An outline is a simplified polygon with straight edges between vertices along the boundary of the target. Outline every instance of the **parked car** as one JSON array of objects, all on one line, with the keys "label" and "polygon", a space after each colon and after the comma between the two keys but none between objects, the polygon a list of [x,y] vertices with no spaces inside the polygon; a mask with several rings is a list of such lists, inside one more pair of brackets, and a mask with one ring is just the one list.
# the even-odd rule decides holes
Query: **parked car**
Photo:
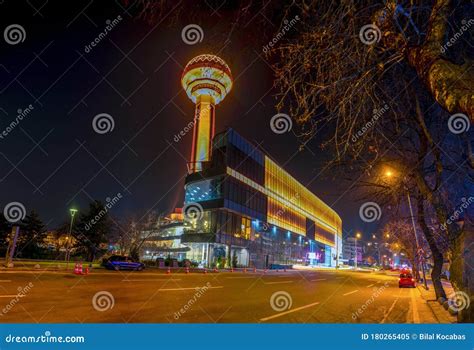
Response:
[{"label": "parked car", "polygon": [[110,258],[104,259],[103,264],[104,267],[111,270],[135,270],[140,271],[146,267],[143,263],[136,261],[129,257],[116,255],[112,255]]},{"label": "parked car", "polygon": [[413,277],[414,276],[410,273],[402,273],[400,274],[399,283],[399,288],[406,287],[410,287],[414,288],[416,287],[415,280]]}]

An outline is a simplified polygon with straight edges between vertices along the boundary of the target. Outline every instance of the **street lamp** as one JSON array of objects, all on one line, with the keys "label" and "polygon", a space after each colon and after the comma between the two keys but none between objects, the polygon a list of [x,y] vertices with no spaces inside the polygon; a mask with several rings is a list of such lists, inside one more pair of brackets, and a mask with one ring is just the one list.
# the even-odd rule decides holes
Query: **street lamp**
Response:
[{"label": "street lamp", "polygon": [[355,236],[355,269],[357,269],[358,252],[357,251],[357,239],[360,239],[361,237],[361,235],[358,231]]},{"label": "street lamp", "polygon": [[74,218],[76,213],[77,213],[77,209],[72,208],[68,211],[70,211],[71,218],[69,231],[66,244],[66,270],[68,269],[70,257],[70,245],[72,230]]},{"label": "street lamp", "polygon": [[[428,288],[426,280],[424,264],[424,258],[422,254],[419,246],[419,242],[414,218],[410,194],[408,190],[408,188],[406,184],[406,176],[402,178],[402,183],[407,196],[407,200],[410,212],[411,220],[412,222],[415,239],[416,245],[416,251],[415,258],[416,260],[416,255],[419,254],[421,258],[419,260],[421,263],[423,278],[424,283],[424,287],[428,290]],[[389,169],[388,168],[385,172],[385,176],[388,178],[392,178],[394,176],[393,172]]]}]

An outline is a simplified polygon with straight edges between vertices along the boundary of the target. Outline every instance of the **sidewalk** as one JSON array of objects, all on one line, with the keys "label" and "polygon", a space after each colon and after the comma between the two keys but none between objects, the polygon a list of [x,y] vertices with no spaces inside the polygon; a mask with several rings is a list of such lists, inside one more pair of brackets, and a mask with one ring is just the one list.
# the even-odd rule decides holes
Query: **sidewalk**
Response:
[{"label": "sidewalk", "polygon": [[[417,290],[419,291],[421,298],[419,299],[420,309],[420,315],[423,307],[425,311],[423,317],[424,320],[426,316],[428,320],[422,323],[457,323],[457,317],[450,315],[448,311],[444,309],[442,305],[440,305],[436,299],[434,288],[431,280],[427,279],[427,284],[430,290],[426,290],[422,284],[417,284]],[[443,286],[445,290],[447,295],[453,294],[453,290],[449,282],[443,282]],[[431,313],[431,317],[426,311],[426,307],[428,307]],[[434,321],[429,321],[430,317]]]},{"label": "sidewalk", "polygon": [[[40,260],[36,261],[31,261],[13,260],[14,267],[6,267],[4,264],[0,266],[0,271],[67,271],[66,266],[67,266],[66,262],[62,261],[44,261]],[[79,261],[70,261],[68,270],[73,270],[74,266]],[[102,268],[99,263],[93,263],[92,266],[95,269]],[[89,266],[90,263],[86,262],[82,262],[83,266]]]}]

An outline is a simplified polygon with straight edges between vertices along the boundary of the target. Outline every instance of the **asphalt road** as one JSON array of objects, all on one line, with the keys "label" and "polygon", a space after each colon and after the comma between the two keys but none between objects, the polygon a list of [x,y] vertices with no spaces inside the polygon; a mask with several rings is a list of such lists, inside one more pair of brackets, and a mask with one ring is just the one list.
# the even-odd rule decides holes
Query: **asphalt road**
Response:
[{"label": "asphalt road", "polygon": [[417,289],[398,289],[398,277],[381,274],[346,271],[301,271],[244,273],[240,272],[198,273],[174,273],[168,275],[161,271],[124,272],[96,270],[86,276],[76,276],[71,273],[44,271],[0,272],[0,323],[90,323],[97,322],[120,323],[241,323],[418,323],[429,322],[417,311],[420,295]]}]

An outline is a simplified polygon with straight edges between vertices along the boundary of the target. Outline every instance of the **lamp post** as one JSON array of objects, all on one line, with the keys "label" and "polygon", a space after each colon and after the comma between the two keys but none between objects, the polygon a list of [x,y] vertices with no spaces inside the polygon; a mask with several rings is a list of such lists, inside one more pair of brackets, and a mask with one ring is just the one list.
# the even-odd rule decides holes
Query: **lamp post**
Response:
[{"label": "lamp post", "polygon": [[66,248],[66,270],[68,269],[70,257],[70,245],[72,230],[74,218],[77,211],[77,209],[71,208],[70,211],[71,218],[69,232],[67,237]]},{"label": "lamp post", "polygon": [[358,232],[357,234],[356,232],[355,239],[355,269],[357,269],[358,252],[357,251],[357,239],[361,238],[361,234]]},{"label": "lamp post", "polygon": [[[380,249],[380,244],[378,242],[374,241],[374,243],[373,243],[377,251],[377,261],[379,266],[381,266],[381,262]],[[372,239],[375,240],[377,239],[375,238],[377,238],[375,234],[372,234]]]},{"label": "lamp post", "polygon": [[[411,202],[410,196],[408,190],[406,191],[407,195],[407,198],[409,206],[411,219],[412,219],[412,222],[416,244],[417,253],[421,254],[420,255],[420,259],[419,260],[421,264],[423,277],[424,286],[427,291],[428,289],[426,278],[424,264],[424,260],[422,255],[420,252],[419,243],[415,224],[413,212]],[[415,260],[416,258],[416,253],[415,255]]]},{"label": "lamp post", "polygon": [[[428,288],[426,280],[424,264],[423,257],[420,252],[419,242],[415,223],[412,206],[410,194],[406,185],[406,175],[402,180],[403,187],[406,192],[408,205],[409,207],[411,219],[412,222],[416,245],[416,249],[415,260],[417,254],[420,254],[420,257],[419,262],[421,263],[423,278],[424,286],[428,291]],[[393,176],[393,172],[391,170],[387,170],[384,175],[388,178],[391,178]]]}]

